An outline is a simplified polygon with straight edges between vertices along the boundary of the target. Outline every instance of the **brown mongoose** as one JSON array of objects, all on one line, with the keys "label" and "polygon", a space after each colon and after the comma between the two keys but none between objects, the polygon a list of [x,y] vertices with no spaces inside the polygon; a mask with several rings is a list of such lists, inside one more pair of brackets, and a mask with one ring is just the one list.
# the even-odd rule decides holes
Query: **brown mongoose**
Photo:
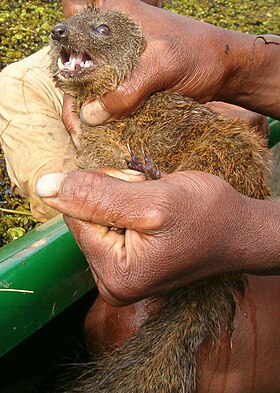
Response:
[{"label": "brown mongoose", "polygon": [[[137,169],[141,167],[153,178],[159,177],[159,168],[167,172],[186,170],[198,170],[212,173],[225,179],[236,189],[247,196],[263,199],[271,194],[267,185],[269,169],[269,154],[262,139],[247,125],[242,122],[224,119],[191,99],[169,92],[161,92],[153,95],[137,110],[127,118],[92,127],[82,124],[81,143],[78,153],[79,167],[89,169],[105,167],[126,168],[126,160],[130,166]],[[68,392],[86,392],[147,393],[155,392],[162,393],[179,392],[194,393],[196,389],[196,366],[197,356],[202,345],[208,343],[210,349],[217,341],[222,329],[227,328],[230,341],[236,304],[234,292],[247,290],[240,274],[213,277],[195,282],[172,292],[167,303],[157,315],[153,317],[124,345],[96,362]],[[140,29],[131,19],[118,12],[104,12],[89,6],[85,11],[54,27],[51,42],[51,71],[57,84],[63,91],[71,94],[77,100],[77,112],[87,97],[98,97],[113,89],[129,75],[145,48],[145,39]],[[143,162],[139,159],[148,145]],[[154,162],[150,166],[149,157]]]}]

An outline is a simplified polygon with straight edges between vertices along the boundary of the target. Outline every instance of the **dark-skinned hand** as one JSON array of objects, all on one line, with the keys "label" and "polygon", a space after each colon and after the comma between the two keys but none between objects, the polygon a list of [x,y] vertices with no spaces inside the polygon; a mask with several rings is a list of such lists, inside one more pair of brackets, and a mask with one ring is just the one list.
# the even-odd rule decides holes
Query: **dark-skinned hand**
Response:
[{"label": "dark-skinned hand", "polygon": [[[146,48],[140,59],[139,63],[129,79],[114,91],[103,96],[100,101],[95,101],[81,109],[81,115],[86,122],[93,125],[102,123],[110,118],[117,118],[130,112],[142,103],[154,92],[164,90],[171,90],[194,98],[199,101],[204,103],[223,96],[226,82],[228,87],[228,78],[229,68],[234,59],[226,53],[229,46],[234,53],[237,45],[240,49],[243,45],[250,55],[250,48],[253,42],[252,36],[235,33],[235,35],[215,26],[198,21],[155,7],[150,6],[139,0],[116,1],[112,0],[98,1],[94,3],[103,10],[118,10],[127,14],[143,29],[147,42]],[[238,38],[238,44],[236,40],[236,34]]]},{"label": "dark-skinned hand", "polygon": [[[64,213],[66,222],[88,260],[102,297],[108,302],[114,305],[127,304],[149,296],[157,295],[196,279],[213,274],[242,268],[237,261],[242,258],[232,250],[232,244],[239,240],[239,247],[243,244],[242,234],[250,224],[246,211],[246,198],[238,193],[224,181],[212,175],[197,172],[179,173],[168,175],[156,181],[144,181],[144,176],[136,172],[108,170],[94,172],[84,171],[73,172],[67,175],[58,174],[46,176],[40,179],[37,185],[37,192],[48,205]],[[110,227],[125,229],[125,234],[110,229]]]},{"label": "dark-skinned hand", "polygon": [[[93,125],[100,124],[111,118],[118,118],[131,112],[142,103],[154,92],[164,90],[175,91],[185,96],[192,97],[198,101],[204,103],[208,101],[223,101],[238,105],[254,111],[277,118],[280,116],[277,93],[280,83],[280,72],[277,66],[280,57],[279,52],[280,39],[276,36],[264,36],[263,40],[256,36],[230,31],[149,5],[139,0],[116,1],[112,0],[97,0],[92,2],[98,7],[105,10],[117,10],[125,13],[133,19],[142,29],[146,38],[147,46],[131,76],[113,92],[109,92],[98,100],[93,101],[82,107],[81,115],[84,121]],[[150,4],[155,4],[155,1],[146,1]]]}]

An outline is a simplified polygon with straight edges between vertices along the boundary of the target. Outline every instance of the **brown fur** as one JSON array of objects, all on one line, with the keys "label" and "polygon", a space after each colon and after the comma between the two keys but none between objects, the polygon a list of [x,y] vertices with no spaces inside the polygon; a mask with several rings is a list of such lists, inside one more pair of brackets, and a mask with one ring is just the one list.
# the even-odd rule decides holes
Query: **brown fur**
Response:
[{"label": "brown fur", "polygon": [[[147,146],[154,163],[166,172],[186,170],[200,170],[222,177],[240,192],[248,196],[262,199],[270,195],[267,180],[269,161],[269,154],[262,140],[244,123],[222,118],[191,99],[169,92],[162,92],[152,95],[143,106],[127,118],[92,128],[82,123],[81,146],[78,152],[79,167],[90,169],[109,167],[126,168],[124,157],[129,158],[128,144],[133,152],[140,156],[142,147]],[[114,392],[118,393],[137,392],[143,393],[154,392],[162,393],[177,392],[195,393],[196,387],[196,357],[203,343],[216,343],[222,329],[227,328],[230,336],[232,331],[236,304],[234,290],[244,291],[241,275],[229,275],[206,279],[190,284],[171,293],[167,303],[158,315],[152,318],[139,332],[120,348],[96,363],[94,372],[91,366],[71,392]],[[52,64],[51,69],[58,86],[77,98],[77,110],[87,97],[98,97],[107,91],[112,90],[130,74],[145,46],[145,41],[139,28],[124,15],[114,12],[101,12],[93,8],[89,9],[65,22],[68,29],[67,37],[58,41],[52,40]],[[95,62],[95,68],[82,74],[70,75],[66,72],[67,79],[62,78],[57,67],[57,59],[64,50],[64,56],[68,51],[87,52]],[[104,37],[92,32],[92,25],[106,24],[111,28],[111,35]]]}]

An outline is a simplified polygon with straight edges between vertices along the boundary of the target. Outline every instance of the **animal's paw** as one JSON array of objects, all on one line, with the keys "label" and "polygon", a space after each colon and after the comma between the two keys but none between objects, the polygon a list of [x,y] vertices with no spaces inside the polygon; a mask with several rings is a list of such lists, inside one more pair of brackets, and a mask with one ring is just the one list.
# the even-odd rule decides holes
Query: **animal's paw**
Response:
[{"label": "animal's paw", "polygon": [[161,178],[161,173],[159,168],[153,161],[150,155],[147,147],[145,147],[142,143],[141,148],[142,155],[141,159],[134,151],[132,151],[129,144],[127,144],[127,147],[131,157],[131,159],[129,159],[125,158],[126,163],[128,168],[131,169],[141,172],[146,175],[147,178],[150,179],[155,180]]}]

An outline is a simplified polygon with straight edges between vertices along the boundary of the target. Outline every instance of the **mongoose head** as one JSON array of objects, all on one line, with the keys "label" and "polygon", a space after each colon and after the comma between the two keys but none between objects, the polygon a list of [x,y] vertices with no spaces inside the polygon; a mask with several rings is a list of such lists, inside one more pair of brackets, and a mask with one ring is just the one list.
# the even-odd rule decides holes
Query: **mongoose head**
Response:
[{"label": "mongoose head", "polygon": [[116,88],[125,78],[129,76],[145,46],[145,41],[140,28],[129,18],[125,15],[119,12],[111,11],[103,12],[92,6],[88,6],[82,12],[55,26],[52,31],[51,36],[51,71],[55,80],[57,85],[63,90],[75,96],[83,97],[92,96],[98,96]]}]

